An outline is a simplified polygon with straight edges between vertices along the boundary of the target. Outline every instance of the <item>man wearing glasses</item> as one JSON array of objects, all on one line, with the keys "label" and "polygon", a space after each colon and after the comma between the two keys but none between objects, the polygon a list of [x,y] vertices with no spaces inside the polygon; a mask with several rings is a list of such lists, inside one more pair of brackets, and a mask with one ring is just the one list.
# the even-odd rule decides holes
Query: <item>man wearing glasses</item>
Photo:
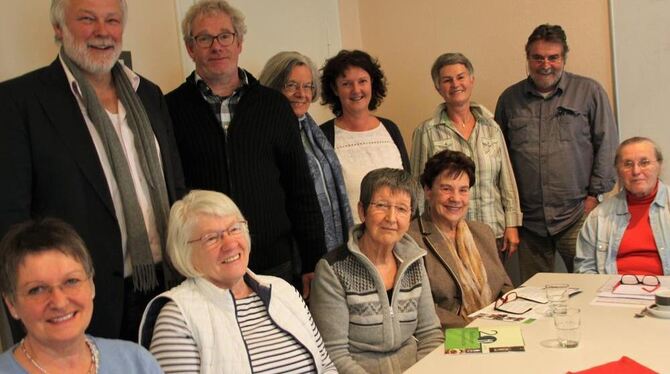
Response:
[{"label": "man wearing glasses", "polygon": [[614,184],[613,159],[618,140],[618,131],[607,95],[601,86],[594,80],[564,71],[568,50],[566,36],[561,26],[544,24],[537,27],[529,37],[526,46],[528,77],[505,90],[498,100],[495,117],[505,136],[518,187],[523,215],[523,225],[520,231],[519,255],[521,280],[525,281],[536,273],[553,271],[554,253],[558,251],[566,265],[568,271],[572,273],[576,238],[586,215],[602,200],[602,194],[611,190]]},{"label": "man wearing glasses", "polygon": [[[182,85],[166,96],[184,169],[187,187],[223,192],[233,199],[248,220],[250,233],[254,243],[249,266],[256,273],[279,276],[296,285],[306,286],[317,261],[325,251],[323,221],[301,141],[298,122],[286,98],[280,92],[261,86],[250,73],[238,67],[238,59],[242,49],[246,27],[243,14],[223,0],[198,1],[188,11],[181,25],[186,47],[195,64],[195,70]],[[302,264],[302,282],[293,279],[295,265],[291,258],[295,239]]]}]

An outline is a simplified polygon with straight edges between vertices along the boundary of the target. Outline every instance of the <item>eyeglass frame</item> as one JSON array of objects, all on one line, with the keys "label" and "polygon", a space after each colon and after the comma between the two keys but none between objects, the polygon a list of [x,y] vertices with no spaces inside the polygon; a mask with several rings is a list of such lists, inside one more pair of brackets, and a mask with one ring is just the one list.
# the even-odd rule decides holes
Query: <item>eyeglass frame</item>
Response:
[{"label": "eyeglass frame", "polygon": [[528,61],[539,64],[544,63],[545,61],[552,64],[559,63],[564,59],[563,55],[559,54],[555,54],[547,56],[537,55],[530,55],[527,57]]},{"label": "eyeglass frame", "polygon": [[527,309],[522,312],[515,312],[507,310],[499,309],[501,307],[506,304],[510,303],[518,299],[524,299],[520,296],[515,291],[511,291],[496,299],[494,303],[494,310],[495,310],[511,314],[521,315],[531,310],[532,308]]},{"label": "eyeglass frame", "polygon": [[623,170],[629,171],[631,170],[637,165],[640,170],[647,170],[654,162],[658,162],[658,160],[652,160],[644,158],[638,161],[630,160],[620,161],[620,165]]},{"label": "eyeglass frame", "polygon": [[[208,49],[212,47],[215,39],[221,46],[225,47],[229,46],[233,44],[237,36],[237,32],[231,32],[225,31],[221,33],[216,35],[202,34],[190,37],[190,40],[194,42],[197,46],[204,49]],[[199,37],[201,41],[203,37],[204,38],[211,38],[209,45],[204,45],[199,41]],[[230,42],[225,43],[221,38],[227,36],[233,36],[230,38]]]},{"label": "eyeglass frame", "polygon": [[[314,82],[302,84],[291,80],[282,85],[282,89],[287,92],[285,93],[292,94],[296,92],[300,89],[314,93],[316,89],[316,86]],[[294,87],[292,88],[289,86],[293,85]]]},{"label": "eyeglass frame", "polygon": [[401,216],[411,216],[412,212],[412,208],[398,205],[394,205],[386,202],[370,202],[368,207],[372,207],[378,211],[387,214],[389,213],[391,208],[395,209],[397,214]]},{"label": "eyeglass frame", "polygon": [[[200,241],[204,248],[210,248],[219,243],[223,240],[224,236],[227,235],[230,237],[236,237],[244,233],[246,228],[248,231],[248,221],[244,220],[238,220],[226,229],[210,232],[204,234],[199,238],[187,241],[187,244],[192,244]],[[231,229],[232,230],[238,229],[237,225],[242,225],[239,228],[239,232],[235,232],[231,233]],[[209,244],[206,242],[210,239],[216,239],[216,241]]]},{"label": "eyeglass frame", "polygon": [[519,298],[517,292],[512,291],[496,299],[494,303],[494,309],[496,309],[501,306],[505,304],[509,303]]},{"label": "eyeglass frame", "polygon": [[[84,274],[84,278],[79,278],[75,276],[69,276],[65,281],[55,285],[38,283],[31,285],[27,291],[17,290],[16,294],[29,300],[32,302],[40,303],[44,303],[53,297],[53,295],[55,288],[59,289],[61,293],[70,297],[80,292],[82,288],[93,276]],[[43,287],[45,290],[36,294],[30,292],[39,287]],[[76,284],[67,284],[73,280],[77,280]]]},{"label": "eyeglass frame", "polygon": [[[621,274],[621,278],[618,283],[629,286],[635,286],[640,284],[646,286],[653,287],[650,289],[642,287],[643,290],[649,292],[653,292],[657,290],[661,285],[661,280],[657,276],[653,275],[642,275],[642,280],[639,275],[633,274]],[[656,283],[653,282],[649,283],[645,283],[645,279],[651,279],[656,281]],[[635,279],[635,282],[628,282],[624,283],[624,279],[631,279]]]}]

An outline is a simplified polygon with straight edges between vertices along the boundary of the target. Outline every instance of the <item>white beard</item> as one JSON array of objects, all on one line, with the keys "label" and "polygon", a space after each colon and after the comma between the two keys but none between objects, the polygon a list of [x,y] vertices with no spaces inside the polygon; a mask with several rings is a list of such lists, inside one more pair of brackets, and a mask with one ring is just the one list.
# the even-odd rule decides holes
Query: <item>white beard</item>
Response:
[{"label": "white beard", "polygon": [[[120,56],[122,49],[120,43],[117,45],[111,37],[100,37],[90,40],[82,42],[77,41],[64,24],[62,27],[62,45],[65,52],[81,69],[90,74],[96,74],[109,73]],[[98,61],[92,57],[88,49],[89,45],[101,47],[110,46],[114,48],[107,52],[107,57],[100,61]]]}]

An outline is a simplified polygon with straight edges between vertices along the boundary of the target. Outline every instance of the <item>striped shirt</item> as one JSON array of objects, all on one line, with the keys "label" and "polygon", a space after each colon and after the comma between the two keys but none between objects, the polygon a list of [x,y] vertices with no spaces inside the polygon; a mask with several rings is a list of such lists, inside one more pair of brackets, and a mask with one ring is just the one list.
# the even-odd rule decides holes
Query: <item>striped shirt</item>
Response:
[{"label": "striped shirt", "polygon": [[447,117],[443,102],[437,109],[433,117],[415,129],[412,137],[411,166],[412,173],[418,180],[423,171],[427,160],[438,152],[446,149],[463,152],[475,162],[475,184],[471,190],[467,220],[484,222],[491,227],[498,239],[503,236],[506,227],[522,226],[522,216],[516,183],[503,134],[487,108],[472,102],[470,108],[476,120],[476,124],[469,138],[465,139],[456,129],[453,122]]},{"label": "striped shirt", "polygon": [[[260,298],[255,292],[248,297],[235,300],[236,314],[242,337],[246,345],[253,373],[312,373],[317,371],[313,359],[305,347],[292,336],[275,324],[268,314],[267,309]],[[200,361],[197,345],[187,326],[184,318],[174,301],[169,301],[160,311],[155,327],[150,349],[165,373],[199,373]],[[311,327],[325,368],[333,365],[314,323],[310,318]]]}]

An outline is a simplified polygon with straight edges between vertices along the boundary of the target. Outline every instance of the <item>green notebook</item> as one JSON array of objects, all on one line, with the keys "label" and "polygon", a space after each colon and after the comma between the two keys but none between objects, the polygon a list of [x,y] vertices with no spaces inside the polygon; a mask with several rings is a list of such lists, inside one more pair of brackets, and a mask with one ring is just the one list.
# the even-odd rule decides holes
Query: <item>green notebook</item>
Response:
[{"label": "green notebook", "polygon": [[449,328],[445,330],[445,353],[450,354],[477,353],[509,352],[512,351],[525,351],[523,337],[519,326],[494,326],[490,327],[479,327]]}]

